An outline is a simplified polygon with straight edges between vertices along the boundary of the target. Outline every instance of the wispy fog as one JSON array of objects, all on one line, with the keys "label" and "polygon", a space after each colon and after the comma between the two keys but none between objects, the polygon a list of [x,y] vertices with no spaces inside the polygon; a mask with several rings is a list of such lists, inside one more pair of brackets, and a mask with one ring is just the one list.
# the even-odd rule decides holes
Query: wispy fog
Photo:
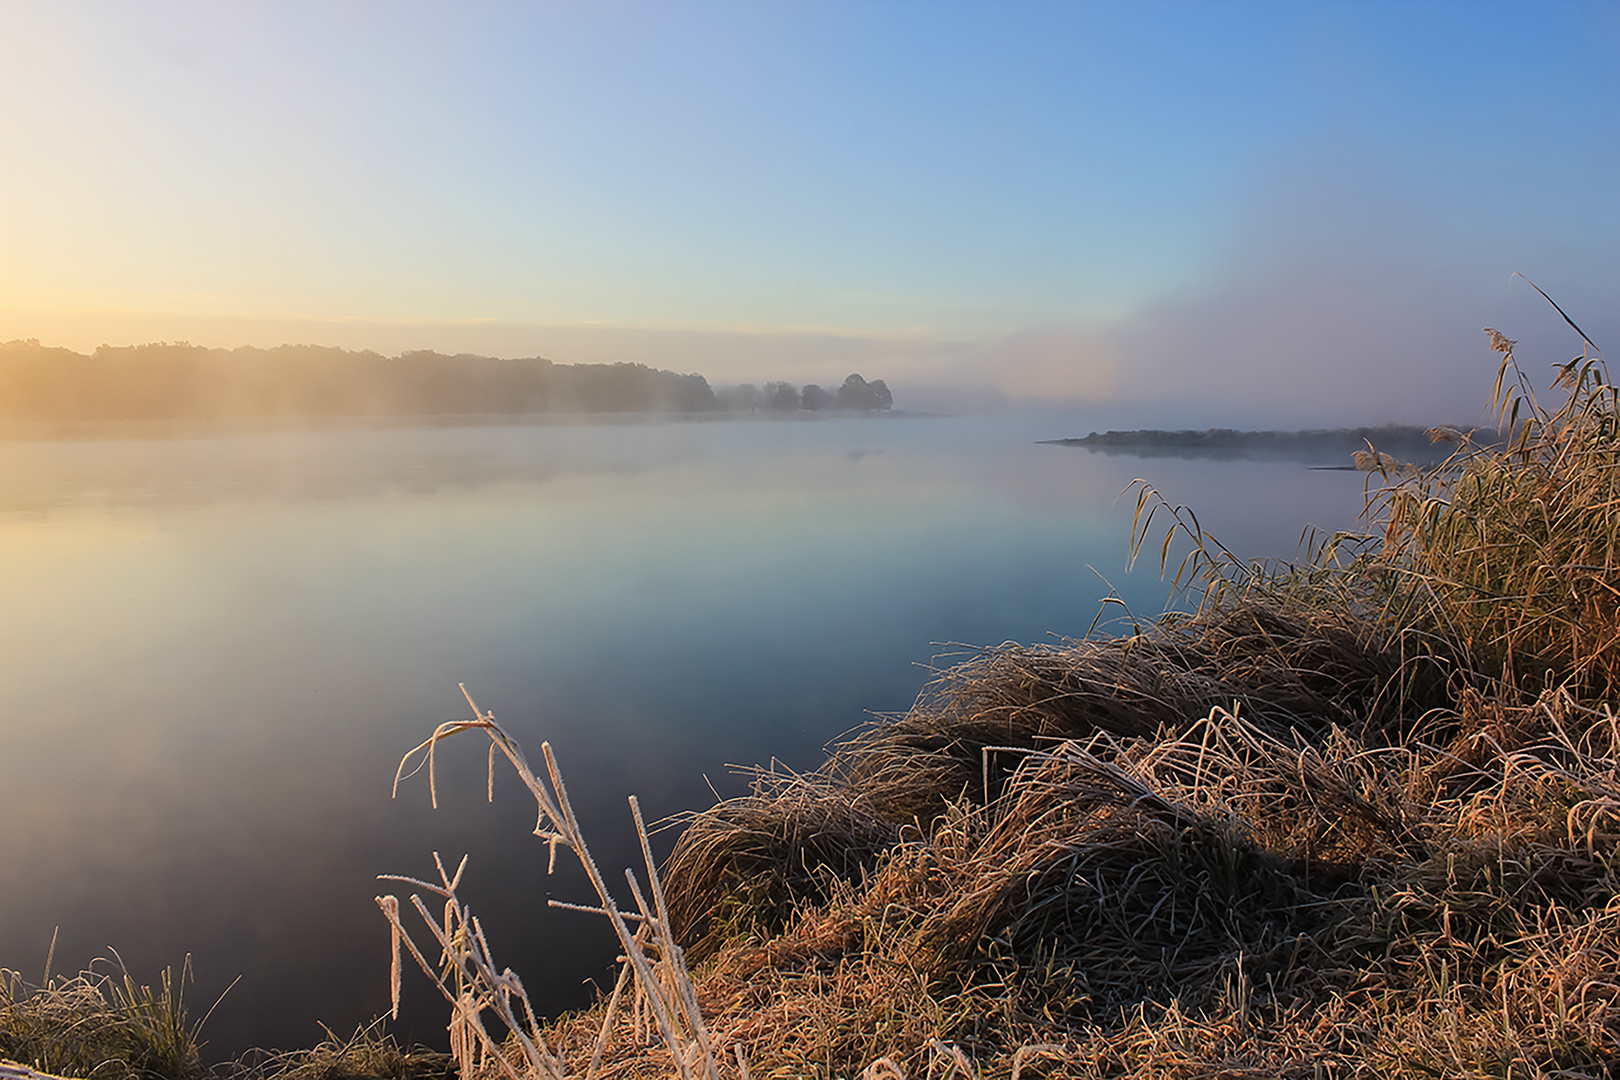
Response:
[{"label": "wispy fog", "polygon": [[[1481,328],[1494,325],[1521,342],[1519,359],[1533,375],[1581,350],[1580,339],[1516,271],[1546,289],[1600,346],[1620,340],[1620,315],[1615,312],[1614,211],[1594,206],[1590,234],[1496,228],[1488,207],[1448,207],[1437,185],[1410,183],[1348,153],[1321,154],[1311,164],[1282,168],[1256,188],[1242,222],[1204,274],[1115,320],[1051,324],[983,343],[943,349],[937,354],[940,389],[980,381],[986,395],[999,391],[1010,399],[1049,398],[1078,402],[1113,426],[1334,426],[1391,422],[1482,421],[1497,361]],[[895,368],[902,388],[928,379]]]},{"label": "wispy fog", "polygon": [[1465,222],[1409,192],[1400,196],[1350,172],[1353,162],[1341,159],[1320,164],[1340,175],[1283,179],[1261,194],[1249,220],[1204,282],[1160,300],[1097,334],[1117,359],[1117,395],[1121,402],[1198,402],[1213,422],[1241,424],[1335,424],[1479,419],[1499,357],[1490,352],[1482,327],[1497,326],[1523,342],[1521,358],[1533,372],[1580,349],[1580,341],[1545,301],[1512,273],[1522,272],[1552,294],[1598,343],[1615,339],[1612,301],[1615,271],[1595,245],[1576,246],[1551,235],[1496,233],[1487,221]]}]

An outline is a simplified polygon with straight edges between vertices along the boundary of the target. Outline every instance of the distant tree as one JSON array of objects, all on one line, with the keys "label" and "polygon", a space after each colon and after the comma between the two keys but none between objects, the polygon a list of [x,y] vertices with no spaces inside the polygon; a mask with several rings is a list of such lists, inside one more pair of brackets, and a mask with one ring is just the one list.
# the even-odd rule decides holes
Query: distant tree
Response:
[{"label": "distant tree", "polygon": [[858,374],[850,374],[837,392],[837,404],[840,409],[848,410],[871,411],[886,410],[892,408],[892,395],[883,380],[875,380],[869,383]]},{"label": "distant tree", "polygon": [[723,410],[733,412],[754,412],[759,406],[759,389],[752,384],[745,383],[735,387],[725,388],[716,391],[718,407]]},{"label": "distant tree", "polygon": [[801,392],[801,409],[812,411],[829,411],[838,407],[838,402],[834,395],[815,384],[807,384]]},{"label": "distant tree", "polygon": [[678,374],[660,370],[657,374],[660,382],[657,404],[661,409],[679,412],[699,412],[716,410],[719,406],[716,394],[703,376],[696,374]]},{"label": "distant tree", "polygon": [[774,411],[796,411],[800,404],[799,390],[792,384],[784,382],[768,382],[764,388],[764,407]]},{"label": "distant tree", "polygon": [[0,417],[35,419],[79,419],[99,416],[100,403],[95,397],[95,374],[91,358],[64,348],[42,346],[36,338],[0,343]]},{"label": "distant tree", "polygon": [[612,364],[555,365],[554,375],[558,390],[553,408],[571,411],[602,413],[665,411],[691,412],[717,409],[715,394],[703,376],[678,374],[649,368],[642,364],[621,362]]}]

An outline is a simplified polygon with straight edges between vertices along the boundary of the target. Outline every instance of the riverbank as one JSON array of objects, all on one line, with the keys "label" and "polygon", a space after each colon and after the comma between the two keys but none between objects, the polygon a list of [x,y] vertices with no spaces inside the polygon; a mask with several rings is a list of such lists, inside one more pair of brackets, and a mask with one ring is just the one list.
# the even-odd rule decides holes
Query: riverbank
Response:
[{"label": "riverbank", "polygon": [[[1431,433],[1442,431],[1462,433],[1464,429],[1389,424],[1373,427],[1326,429],[1245,431],[1225,428],[1174,430],[1141,429],[1090,433],[1084,437],[1044,440],[1047,444],[1077,447],[1103,453],[1147,457],[1206,457],[1265,460],[1291,460],[1309,463],[1343,463],[1356,451],[1390,454],[1402,460],[1427,465],[1437,464],[1451,454],[1450,444],[1437,441]],[[1480,432],[1466,432],[1475,441],[1485,438]]]},{"label": "riverbank", "polygon": [[[1253,594],[1141,637],[1049,648],[1001,647],[950,673],[912,713],[847,743],[817,774],[763,776],[756,794],[697,815],[667,870],[672,917],[700,959],[695,987],[712,1039],[743,1051],[754,1075],[852,1076],[883,1060],[908,1077],[951,1066],[953,1046],[984,1076],[1353,1075],[1597,1075],[1615,1063],[1620,1023],[1611,982],[1620,954],[1620,910],[1613,856],[1617,734],[1613,715],[1564,688],[1531,695],[1469,683],[1458,657],[1341,608]],[[620,1031],[603,1060],[638,1077],[668,1074],[670,1059]],[[587,1058],[600,1031],[600,1012],[552,1028],[554,1043]]]},{"label": "riverbank", "polygon": [[[1193,516],[1140,491],[1137,542],[1157,551],[1155,521],[1194,544],[1180,571],[1201,600],[1196,612],[1111,639],[990,649],[943,676],[904,718],[880,722],[842,746],[813,774],[761,773],[753,793],[692,817],[667,867],[669,922],[698,964],[692,986],[719,1064],[763,1076],[1264,1076],[1609,1075],[1620,1061],[1620,724],[1609,705],[1620,681],[1620,492],[1613,466],[1616,399],[1595,356],[1562,373],[1569,401],[1550,413],[1509,389],[1502,413],[1533,417],[1509,447],[1484,446],[1452,431],[1454,455],[1428,470],[1372,457],[1371,535],[1327,539],[1301,564],[1245,564],[1200,532]],[[546,1035],[563,1053],[600,1056],[600,1075],[667,1076],[678,1064],[598,1011],[551,1026]],[[1499,340],[1506,387],[1518,377],[1509,342]]]}]

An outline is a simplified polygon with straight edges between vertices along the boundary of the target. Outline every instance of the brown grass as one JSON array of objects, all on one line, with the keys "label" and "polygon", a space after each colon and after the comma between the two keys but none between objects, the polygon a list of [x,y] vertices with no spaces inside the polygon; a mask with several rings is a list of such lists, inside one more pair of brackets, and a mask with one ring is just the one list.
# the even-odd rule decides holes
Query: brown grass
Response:
[{"label": "brown grass", "polygon": [[1454,639],[1476,670],[1532,697],[1549,686],[1564,686],[1583,698],[1608,699],[1620,683],[1620,400],[1599,351],[1566,315],[1581,341],[1582,354],[1554,367],[1551,391],[1566,398],[1558,408],[1544,407],[1515,357],[1516,342],[1488,329],[1501,360],[1493,395],[1510,438],[1504,448],[1481,448],[1465,440],[1446,466],[1384,489],[1373,501],[1383,523],[1384,547],[1367,564],[1389,575],[1389,591],[1417,609],[1414,619]]},{"label": "brown grass", "polygon": [[[937,1044],[958,1046],[984,1075],[1009,1075],[1015,1066],[1050,1076],[1477,1075],[1600,1074],[1619,1059],[1620,904],[1613,866],[1620,833],[1620,772],[1613,715],[1589,715],[1565,693],[1551,693],[1531,707],[1469,703],[1448,725],[1459,732],[1444,746],[1371,744],[1336,727],[1315,740],[1276,734],[1228,709],[1136,736],[1100,731],[1019,755],[987,803],[965,794],[924,827],[912,825],[857,880],[824,882],[825,901],[803,901],[783,929],[731,937],[699,972],[696,988],[718,1045],[741,1047],[755,1075],[852,1076],[881,1058],[909,1077],[945,1067]],[[612,1046],[603,1074],[657,1075],[659,1056],[627,1034]]]},{"label": "brown grass", "polygon": [[228,1080],[452,1080],[457,1074],[455,1059],[452,1055],[422,1047],[403,1048],[384,1028],[384,1021],[380,1018],[369,1027],[359,1029],[345,1039],[327,1029],[327,1038],[311,1049],[290,1051],[253,1051],[219,1071]]},{"label": "brown grass", "polygon": [[162,971],[157,989],[136,982],[114,953],[117,968],[100,960],[73,977],[51,976],[49,959],[41,986],[30,985],[15,971],[0,969],[0,1060],[11,1060],[44,1073],[101,1080],[195,1080],[205,1074],[199,1058],[201,1021],[189,1020],[182,991],[190,975],[189,956],[177,977],[171,968]]},{"label": "brown grass", "polygon": [[772,933],[782,928],[798,902],[827,898],[830,881],[857,881],[907,829],[926,836],[954,806],[995,804],[1029,752],[1108,735],[1113,741],[1155,739],[1213,711],[1238,707],[1247,723],[1270,738],[1348,731],[1377,740],[1415,728],[1429,709],[1444,699],[1444,671],[1431,661],[1407,664],[1372,628],[1348,611],[1246,602],[1215,607],[1132,637],[983,650],[939,676],[906,716],[871,726],[835,750],[814,775],[766,774],[757,777],[754,793],[692,817],[665,869],[674,925],[694,956],[706,956],[738,932]]}]

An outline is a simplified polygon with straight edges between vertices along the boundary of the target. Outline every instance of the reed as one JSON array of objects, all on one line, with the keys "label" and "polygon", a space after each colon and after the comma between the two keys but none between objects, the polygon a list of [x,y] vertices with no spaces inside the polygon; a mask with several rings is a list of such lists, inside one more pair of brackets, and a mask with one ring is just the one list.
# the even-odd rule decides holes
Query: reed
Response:
[{"label": "reed", "polygon": [[[461,687],[475,718],[441,724],[428,739],[405,755],[396,773],[395,792],[402,777],[427,768],[432,803],[437,807],[436,754],[439,741],[465,731],[482,731],[490,738],[487,795],[492,800],[497,752],[507,760],[538,804],[539,818],[534,834],[549,845],[553,867],[559,846],[575,855],[595,890],[597,905],[551,904],[600,913],[612,923],[624,954],[620,981],[601,1021],[593,1052],[582,1076],[595,1077],[604,1050],[614,1035],[620,997],[628,984],[633,990],[632,1023],[639,1031],[654,1025],[668,1055],[660,1067],[687,1080],[719,1080],[720,1060],[703,1018],[681,948],[677,945],[639,804],[631,795],[630,807],[643,853],[649,889],[644,891],[633,870],[624,870],[635,910],[622,908],[606,883],[582,835],[550,743],[541,743],[547,772],[543,779],[530,768],[520,748],[490,713],[480,711],[465,686]],[[480,921],[459,898],[456,891],[468,863],[465,857],[452,876],[436,852],[437,883],[387,874],[382,879],[413,885],[442,901],[442,916],[430,911],[418,892],[409,898],[439,951],[438,963],[431,962],[406,927],[395,895],[376,897],[393,934],[392,994],[394,1015],[399,1009],[402,947],[451,1004],[450,1048],[464,1079],[483,1072],[516,1080],[561,1080],[574,1075],[563,1047],[550,1042],[519,978],[510,968],[497,969]],[[488,1011],[505,1032],[504,1043],[491,1034],[483,1016]]]},{"label": "reed", "polygon": [[1615,588],[1620,559],[1620,401],[1599,351],[1571,320],[1584,348],[1581,354],[1555,367],[1551,392],[1565,396],[1557,407],[1545,406],[1515,357],[1516,343],[1489,329],[1501,359],[1493,397],[1511,438],[1502,449],[1480,449],[1464,441],[1447,469],[1391,489],[1382,497],[1386,539],[1375,563],[1393,577],[1392,590],[1413,596],[1434,631],[1454,637],[1480,672],[1532,696],[1547,686],[1566,686],[1585,697],[1608,698],[1620,677],[1620,592]]}]

